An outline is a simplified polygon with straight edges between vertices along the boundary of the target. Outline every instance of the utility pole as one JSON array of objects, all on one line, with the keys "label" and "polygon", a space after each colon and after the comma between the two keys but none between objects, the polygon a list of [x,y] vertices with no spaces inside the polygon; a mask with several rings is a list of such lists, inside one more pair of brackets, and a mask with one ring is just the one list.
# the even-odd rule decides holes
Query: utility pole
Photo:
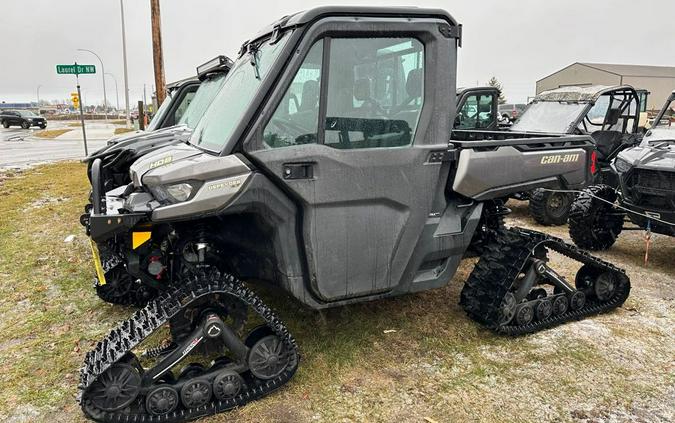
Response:
[{"label": "utility pole", "polygon": [[146,90],[146,84],[144,84],[143,87],[143,98],[144,110],[147,110]]},{"label": "utility pole", "polygon": [[121,19],[122,29],[123,60],[124,78],[125,105],[126,111],[126,126],[130,127],[129,93],[128,82],[127,60],[126,49],[126,43],[125,26],[124,15],[123,0],[120,0]]},{"label": "utility pole", "polygon": [[40,97],[39,92],[40,94],[40,89],[42,85],[38,85],[37,88],[37,100],[38,114],[40,114]]},{"label": "utility pole", "polygon": [[157,89],[158,104],[160,104],[164,101],[165,95],[165,81],[162,46],[161,31],[161,21],[159,0],[150,0],[151,8],[152,43],[153,47],[153,58],[155,82]]}]

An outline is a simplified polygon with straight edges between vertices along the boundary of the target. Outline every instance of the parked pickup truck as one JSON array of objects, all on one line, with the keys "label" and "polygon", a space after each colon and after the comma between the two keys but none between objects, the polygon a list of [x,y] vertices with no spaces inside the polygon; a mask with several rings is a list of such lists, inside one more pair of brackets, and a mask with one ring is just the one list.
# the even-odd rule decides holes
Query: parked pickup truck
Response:
[{"label": "parked pickup truck", "polygon": [[8,128],[11,126],[19,126],[24,129],[28,129],[32,126],[37,126],[44,130],[47,126],[47,122],[45,118],[40,116],[29,110],[8,110],[6,111],[0,111],[0,123],[4,128]]}]

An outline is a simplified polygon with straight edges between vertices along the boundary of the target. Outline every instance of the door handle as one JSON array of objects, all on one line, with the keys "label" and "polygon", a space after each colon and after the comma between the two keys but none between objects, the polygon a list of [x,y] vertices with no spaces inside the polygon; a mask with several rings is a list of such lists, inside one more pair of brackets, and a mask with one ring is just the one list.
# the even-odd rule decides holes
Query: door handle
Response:
[{"label": "door handle", "polygon": [[282,175],[284,179],[312,179],[314,176],[313,167],[313,163],[287,163],[282,165]]}]

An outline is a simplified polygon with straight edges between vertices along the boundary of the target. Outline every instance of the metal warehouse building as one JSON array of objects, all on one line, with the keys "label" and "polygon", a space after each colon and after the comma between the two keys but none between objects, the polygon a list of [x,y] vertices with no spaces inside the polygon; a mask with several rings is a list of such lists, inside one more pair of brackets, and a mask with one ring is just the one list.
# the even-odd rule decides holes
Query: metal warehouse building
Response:
[{"label": "metal warehouse building", "polygon": [[675,67],[630,65],[614,64],[586,63],[576,62],[552,74],[541,79],[536,82],[536,93],[552,89],[573,85],[618,85],[627,84],[637,88],[645,89],[651,92],[647,104],[647,110],[660,109],[667,97],[675,88]]}]

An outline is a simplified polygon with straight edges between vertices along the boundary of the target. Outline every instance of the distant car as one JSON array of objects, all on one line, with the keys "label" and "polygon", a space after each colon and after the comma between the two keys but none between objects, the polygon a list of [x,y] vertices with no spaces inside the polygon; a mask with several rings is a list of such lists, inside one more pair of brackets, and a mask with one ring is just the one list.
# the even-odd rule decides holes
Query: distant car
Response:
[{"label": "distant car", "polygon": [[8,128],[11,126],[20,126],[24,129],[28,129],[32,126],[37,126],[43,129],[47,127],[47,122],[45,118],[37,115],[33,112],[28,110],[8,110],[0,112],[0,123],[4,128]]},{"label": "distant car", "polygon": [[501,104],[498,108],[499,115],[503,118],[501,120],[507,123],[515,121],[520,115],[524,110],[526,108],[526,104]]}]

